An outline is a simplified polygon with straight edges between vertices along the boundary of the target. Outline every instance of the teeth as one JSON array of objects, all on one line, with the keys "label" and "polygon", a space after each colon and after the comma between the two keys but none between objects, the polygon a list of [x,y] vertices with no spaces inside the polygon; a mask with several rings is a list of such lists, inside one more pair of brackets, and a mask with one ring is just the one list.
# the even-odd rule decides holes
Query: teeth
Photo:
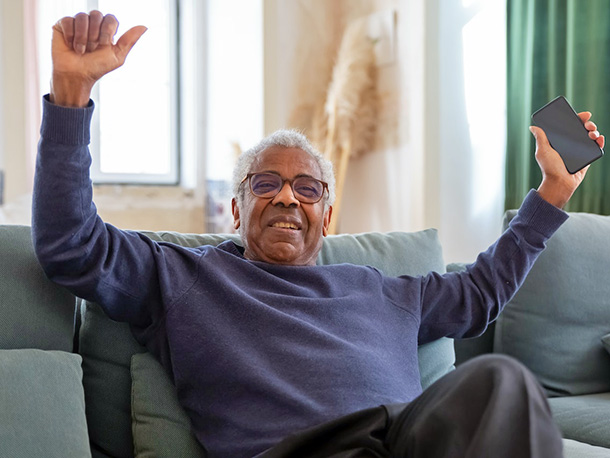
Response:
[{"label": "teeth", "polygon": [[291,223],[281,222],[277,222],[272,225],[272,227],[281,228],[286,228],[291,229],[298,230],[298,227],[295,225]]}]

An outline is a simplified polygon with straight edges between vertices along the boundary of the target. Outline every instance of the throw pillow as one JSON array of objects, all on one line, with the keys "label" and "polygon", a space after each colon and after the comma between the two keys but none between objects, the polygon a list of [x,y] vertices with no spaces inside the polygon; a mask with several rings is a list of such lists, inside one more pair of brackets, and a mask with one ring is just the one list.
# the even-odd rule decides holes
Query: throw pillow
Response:
[{"label": "throw pillow", "polygon": [[206,453],[192,433],[189,419],[179,403],[175,388],[162,366],[150,353],[141,353],[133,356],[131,362],[132,390],[132,427],[135,458],[188,458],[207,457]]},{"label": "throw pillow", "polygon": [[83,301],[80,305],[82,317],[82,323],[79,333],[79,353],[82,357],[83,383],[87,408],[87,421],[91,446],[96,458],[130,457],[133,453],[133,441],[131,431],[130,401],[131,381],[129,372],[131,357],[134,353],[146,350],[135,341],[128,324],[114,321],[108,318],[97,304]]},{"label": "throw pillow", "polygon": [[61,351],[47,351],[32,349],[19,350],[0,350],[0,445],[2,456],[19,457],[42,456],[52,458],[81,457],[91,457],[85,413],[85,404],[82,383],[81,356]]}]

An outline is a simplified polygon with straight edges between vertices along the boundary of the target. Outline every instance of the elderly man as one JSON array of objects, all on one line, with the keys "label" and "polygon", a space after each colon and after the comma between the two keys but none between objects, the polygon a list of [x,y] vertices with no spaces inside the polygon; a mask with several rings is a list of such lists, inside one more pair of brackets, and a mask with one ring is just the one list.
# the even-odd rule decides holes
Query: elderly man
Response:
[{"label": "elderly man", "polygon": [[[275,133],[242,155],[236,168],[233,207],[234,222],[241,235],[243,247],[228,241],[216,247],[187,248],[153,241],[135,232],[123,231],[105,223],[96,215],[89,176],[89,125],[93,110],[89,92],[99,78],[121,65],[146,28],[134,27],[113,44],[117,21],[96,11],[60,20],[54,28],[52,48],[54,66],[50,93],[45,99],[33,203],[33,228],[36,252],[48,276],[80,296],[98,302],[112,319],[129,322],[136,338],[159,359],[175,382],[180,401],[190,418],[195,435],[212,457],[441,456],[560,457],[561,439],[540,386],[520,364],[506,357],[484,357],[459,367],[422,393],[417,362],[417,345],[446,336],[457,338],[480,335],[515,292],[547,240],[568,216],[561,209],[587,172],[570,175],[540,129],[534,130],[543,180],[538,190],[530,192],[508,231],[464,273],[392,278],[373,268],[351,265],[317,266],[315,262],[331,219],[334,184],[332,168],[301,135],[287,130]],[[604,141],[587,113],[579,115],[600,146]]]}]

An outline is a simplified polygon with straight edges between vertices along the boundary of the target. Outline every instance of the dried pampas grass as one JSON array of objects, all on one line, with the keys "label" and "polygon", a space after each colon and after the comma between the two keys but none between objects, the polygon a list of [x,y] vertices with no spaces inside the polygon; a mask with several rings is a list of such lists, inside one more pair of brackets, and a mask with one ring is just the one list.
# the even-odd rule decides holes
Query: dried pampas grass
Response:
[{"label": "dried pampas grass", "polygon": [[374,41],[367,36],[367,24],[364,18],[351,23],[346,29],[339,48],[325,102],[317,107],[313,121],[312,131],[314,142],[323,146],[325,157],[333,162],[336,171],[337,193],[333,211],[334,218],[330,228],[330,233],[336,233],[336,231],[349,159],[372,150],[375,136],[378,106],[377,85],[377,78],[374,49]]},{"label": "dried pampas grass", "polygon": [[374,49],[374,42],[367,35],[366,21],[361,19],[351,23],[346,29],[338,52],[324,107],[324,115],[327,127],[325,134],[325,154],[330,158],[340,149],[344,149],[349,145],[351,155],[356,156],[371,149],[373,144],[376,122],[377,107],[376,72]]}]

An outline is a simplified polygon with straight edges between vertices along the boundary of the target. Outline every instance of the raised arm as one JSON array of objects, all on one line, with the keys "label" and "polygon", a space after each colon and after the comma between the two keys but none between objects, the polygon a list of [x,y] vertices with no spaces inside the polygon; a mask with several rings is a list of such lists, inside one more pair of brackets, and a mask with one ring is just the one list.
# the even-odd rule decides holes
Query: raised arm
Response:
[{"label": "raised arm", "polygon": [[[562,209],[583,180],[588,167],[574,174],[568,172],[559,154],[551,147],[543,130],[536,127],[530,128],[536,139],[536,158],[544,177],[536,193],[533,189],[525,199],[517,215],[511,222],[508,229],[489,249],[478,256],[476,262],[468,266],[465,272],[444,275],[432,274],[424,279],[422,290],[422,327],[419,342],[426,342],[446,335],[458,338],[476,336],[483,332],[489,322],[495,320],[503,308],[519,289],[540,253],[544,250],[547,241],[568,217]],[[591,113],[586,112],[578,114],[592,139],[596,141],[600,147],[604,147],[604,137],[600,135],[595,124],[590,121]]]},{"label": "raised arm", "polygon": [[[34,185],[32,216],[32,229],[35,252],[42,267],[49,278],[66,287],[80,297],[98,302],[113,319],[128,322],[143,329],[158,321],[164,310],[164,305],[172,300],[171,285],[191,282],[196,274],[197,254],[171,246],[158,245],[137,232],[120,230],[101,220],[92,199],[93,192],[89,172],[91,161],[88,147],[90,136],[90,124],[94,107],[88,98],[93,84],[105,74],[121,65],[131,48],[144,31],[144,27],[136,27],[126,33],[113,45],[110,39],[118,27],[115,17],[94,13],[63,19],[54,26],[53,43],[53,73],[51,94],[43,100],[43,114]],[[138,107],[126,107],[135,111]]]}]

